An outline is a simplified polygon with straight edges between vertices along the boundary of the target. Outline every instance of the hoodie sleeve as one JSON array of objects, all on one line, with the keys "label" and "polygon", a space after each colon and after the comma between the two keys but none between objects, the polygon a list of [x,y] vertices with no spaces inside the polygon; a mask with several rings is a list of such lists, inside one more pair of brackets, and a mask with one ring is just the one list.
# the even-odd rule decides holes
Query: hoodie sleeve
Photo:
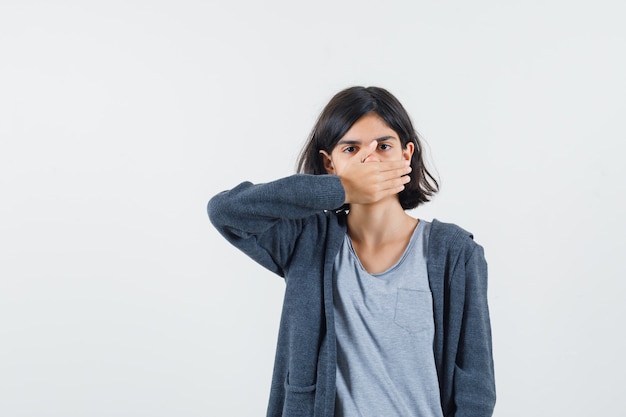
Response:
[{"label": "hoodie sleeve", "polygon": [[321,214],[326,210],[338,209],[344,204],[345,194],[339,178],[333,175],[316,175],[298,174],[263,184],[255,184],[245,182],[230,190],[219,193],[208,202],[208,214],[212,223],[226,239],[253,259],[274,273],[283,276],[295,244],[302,230],[304,222],[312,216]]},{"label": "hoodie sleeve", "polygon": [[492,417],[496,399],[494,369],[492,354],[492,339],[487,297],[487,264],[485,260],[482,247],[475,243],[465,264],[465,301],[462,327],[456,361],[454,384],[454,401],[456,405],[455,417]]}]

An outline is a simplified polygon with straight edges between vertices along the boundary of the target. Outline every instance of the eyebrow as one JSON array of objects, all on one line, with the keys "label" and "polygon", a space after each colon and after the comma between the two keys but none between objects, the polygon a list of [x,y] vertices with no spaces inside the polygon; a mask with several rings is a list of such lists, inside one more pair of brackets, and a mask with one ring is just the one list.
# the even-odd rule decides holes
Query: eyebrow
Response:
[{"label": "eyebrow", "polygon": [[[362,143],[363,142],[359,140],[343,139],[338,142],[337,145],[358,145]],[[400,140],[399,139],[393,136],[387,135],[389,136],[385,136],[374,139],[379,143],[390,139],[396,140]]]}]

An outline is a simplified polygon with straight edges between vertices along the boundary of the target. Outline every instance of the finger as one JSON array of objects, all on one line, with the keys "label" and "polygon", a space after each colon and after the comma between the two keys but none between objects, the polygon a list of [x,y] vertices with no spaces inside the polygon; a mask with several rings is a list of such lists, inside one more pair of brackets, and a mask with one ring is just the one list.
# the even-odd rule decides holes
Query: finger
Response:
[{"label": "finger", "polygon": [[394,179],[395,180],[387,181],[381,185],[380,192],[384,195],[388,195],[397,194],[402,191],[411,180],[407,175],[403,177]]},{"label": "finger", "polygon": [[400,161],[382,161],[377,163],[380,172],[382,172],[394,170],[399,169],[403,169],[407,167],[410,167],[410,161],[402,160],[398,160]]},{"label": "finger", "polygon": [[390,179],[382,182],[381,185],[381,189],[384,190],[394,190],[400,188],[404,188],[405,184],[409,183],[412,179],[408,176],[406,175],[399,177]]},{"label": "finger", "polygon": [[395,178],[404,177],[411,178],[407,175],[412,171],[412,167],[408,166],[402,166],[404,167],[380,171],[379,173],[381,180],[390,180]]}]

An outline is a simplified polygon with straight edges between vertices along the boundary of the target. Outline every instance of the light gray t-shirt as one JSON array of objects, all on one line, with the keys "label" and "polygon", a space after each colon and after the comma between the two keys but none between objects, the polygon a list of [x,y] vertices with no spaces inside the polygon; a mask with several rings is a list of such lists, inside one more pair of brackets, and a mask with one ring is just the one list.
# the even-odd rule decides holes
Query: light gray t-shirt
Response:
[{"label": "light gray t-shirt", "polygon": [[335,417],[442,417],[439,388],[433,353],[434,326],[432,296],[429,286],[426,264],[428,237],[430,223],[420,220],[402,257],[396,264],[381,274],[370,274],[364,269],[353,248],[349,236],[345,236],[342,247],[335,260],[333,269],[335,322],[337,339],[337,393],[335,411]]}]

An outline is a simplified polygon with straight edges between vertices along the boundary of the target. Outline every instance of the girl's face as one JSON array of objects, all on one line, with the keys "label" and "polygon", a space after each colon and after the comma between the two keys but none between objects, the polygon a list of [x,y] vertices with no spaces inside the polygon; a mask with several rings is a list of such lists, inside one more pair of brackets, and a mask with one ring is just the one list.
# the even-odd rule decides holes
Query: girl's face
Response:
[{"label": "girl's face", "polygon": [[376,148],[367,155],[359,154],[358,158],[364,157],[363,162],[373,162],[403,160],[410,160],[414,150],[414,144],[409,141],[403,149],[398,134],[393,130],[375,113],[368,113],[356,121],[341,139],[337,143],[330,154],[321,149],[320,153],[324,159],[324,165],[328,174],[341,175],[342,170],[352,158],[355,158],[361,149],[369,147],[373,140],[377,142]]}]

